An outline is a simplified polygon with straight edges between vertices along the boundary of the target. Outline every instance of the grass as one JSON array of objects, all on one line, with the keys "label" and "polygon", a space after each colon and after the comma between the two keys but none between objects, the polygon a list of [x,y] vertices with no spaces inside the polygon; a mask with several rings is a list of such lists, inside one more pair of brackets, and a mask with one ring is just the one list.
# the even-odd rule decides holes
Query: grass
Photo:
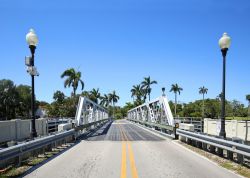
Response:
[{"label": "grass", "polygon": [[14,177],[19,177],[25,172],[29,169],[31,168],[31,166],[25,165],[24,166],[16,167],[14,167],[9,170],[5,173],[0,175],[0,177],[12,177],[16,178]]},{"label": "grass", "polygon": [[58,148],[53,148],[52,151],[46,152],[43,154],[37,156],[39,157],[32,157],[27,160],[22,162],[22,165],[18,167],[10,166],[2,170],[2,172],[0,169],[0,178],[11,177],[16,178],[14,177],[19,177],[21,176],[32,167],[39,164],[52,156],[57,154],[64,149],[68,147],[66,146],[65,145]]},{"label": "grass", "polygon": [[47,159],[45,158],[34,158],[30,159],[27,163],[27,165],[32,166],[34,166],[40,163],[45,160]]}]

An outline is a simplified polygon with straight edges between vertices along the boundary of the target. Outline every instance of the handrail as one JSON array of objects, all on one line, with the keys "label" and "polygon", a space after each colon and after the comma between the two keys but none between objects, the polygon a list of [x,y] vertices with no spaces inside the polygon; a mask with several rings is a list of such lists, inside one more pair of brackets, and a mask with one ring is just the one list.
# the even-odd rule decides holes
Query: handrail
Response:
[{"label": "handrail", "polygon": [[131,119],[127,119],[127,120],[140,123],[141,124],[152,126],[157,127],[162,129],[166,129],[172,131],[174,131],[174,127],[170,125],[160,124],[159,123],[155,123],[143,121]]},{"label": "handrail", "polygon": [[75,130],[73,129],[71,129],[71,130],[60,133],[59,133],[41,138],[36,139],[25,143],[20,144],[7,148],[0,150],[0,161],[13,158],[21,155],[27,152],[35,150],[43,147],[55,142],[63,139],[67,137],[72,136],[75,134]]},{"label": "handrail", "polygon": [[76,135],[78,131],[84,128],[87,128],[93,125],[101,123],[104,123],[110,120],[108,119],[105,119],[101,120],[83,125],[76,127],[70,130],[58,133],[44,137],[29,141],[25,143],[20,144],[10,147],[0,150],[0,161],[8,160],[15,157],[22,156],[24,153],[31,152],[38,149],[45,147],[51,144],[64,139],[71,136],[76,136],[74,137],[78,136]]},{"label": "handrail", "polygon": [[194,140],[218,147],[226,150],[241,154],[245,156],[250,157],[250,146],[238,143],[232,141],[224,140],[222,139],[209,136],[196,133],[179,129],[177,129],[176,132],[177,135],[180,135]]}]

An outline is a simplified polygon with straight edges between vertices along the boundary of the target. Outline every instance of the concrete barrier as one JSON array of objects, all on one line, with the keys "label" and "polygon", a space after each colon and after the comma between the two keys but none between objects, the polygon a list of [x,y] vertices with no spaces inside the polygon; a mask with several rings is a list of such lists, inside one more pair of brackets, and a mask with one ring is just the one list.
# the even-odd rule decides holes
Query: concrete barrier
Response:
[{"label": "concrete barrier", "polygon": [[[230,120],[226,120],[225,123],[226,136],[229,138],[235,138],[233,137],[239,138],[245,141],[250,141],[250,121],[246,121]],[[204,121],[204,133],[211,135],[219,136],[219,135],[221,124],[220,120],[217,120],[205,118]]]},{"label": "concrete barrier", "polygon": [[[31,128],[31,120],[27,120],[15,119],[16,120],[0,121],[0,144],[1,142],[16,141],[21,141],[25,139],[30,138]],[[48,134],[47,123],[47,119],[45,118],[39,118],[41,119],[36,119],[36,129],[38,136],[43,136]]]},{"label": "concrete barrier", "polygon": [[194,124],[192,124],[180,123],[179,125],[179,129],[190,131],[194,132]]},{"label": "concrete barrier", "polygon": [[65,131],[72,129],[72,123],[66,123],[64,124],[59,124],[58,127],[58,132]]}]

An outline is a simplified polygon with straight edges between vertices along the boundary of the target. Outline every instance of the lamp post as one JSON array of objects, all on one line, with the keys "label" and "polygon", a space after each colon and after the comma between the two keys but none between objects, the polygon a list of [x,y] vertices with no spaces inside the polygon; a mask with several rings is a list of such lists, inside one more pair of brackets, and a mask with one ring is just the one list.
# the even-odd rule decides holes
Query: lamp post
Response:
[{"label": "lamp post", "polygon": [[225,90],[226,66],[226,56],[228,49],[229,48],[231,43],[231,38],[226,34],[228,33],[224,33],[222,37],[220,38],[219,42],[219,46],[220,46],[223,58],[223,64],[222,85],[221,102],[221,129],[219,135],[221,137],[225,139],[226,138],[225,125]]},{"label": "lamp post", "polygon": [[[31,54],[31,57],[26,58],[26,65],[28,66],[28,70],[27,71],[31,76],[32,91],[31,104],[31,112],[32,110],[31,116],[32,122],[31,136],[32,138],[37,137],[37,134],[35,126],[35,99],[34,82],[34,76],[38,76],[38,73],[35,67],[34,66],[34,57],[36,46],[38,42],[38,39],[33,29],[30,29],[29,33],[26,36],[26,40],[29,46]],[[27,61],[28,58],[28,63]]]},{"label": "lamp post", "polygon": [[165,87],[162,87],[162,96],[165,96]]}]

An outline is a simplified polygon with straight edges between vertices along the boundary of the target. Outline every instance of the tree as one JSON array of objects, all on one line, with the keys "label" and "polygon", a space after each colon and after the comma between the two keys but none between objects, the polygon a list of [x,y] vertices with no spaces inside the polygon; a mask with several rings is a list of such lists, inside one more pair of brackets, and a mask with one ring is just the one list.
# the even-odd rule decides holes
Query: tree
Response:
[{"label": "tree", "polygon": [[176,116],[176,110],[177,106],[176,108],[177,104],[177,94],[178,92],[180,96],[180,93],[183,89],[182,88],[177,85],[179,84],[172,84],[170,91],[170,92],[174,92],[175,94],[175,118]]},{"label": "tree", "polygon": [[133,88],[131,90],[132,95],[136,97],[136,100],[134,102],[135,105],[137,106],[145,102],[146,98],[146,93],[142,86],[143,85],[138,84],[140,85],[133,85]]},{"label": "tree", "polygon": [[74,97],[68,97],[63,100],[63,103],[59,103],[56,101],[52,102],[51,104],[46,106],[46,108],[48,111],[48,116],[51,117],[74,117],[76,112],[75,102],[76,104],[79,97],[78,96],[78,95]]},{"label": "tree", "polygon": [[115,103],[117,103],[120,98],[119,97],[114,90],[113,92],[108,95],[109,97],[109,101],[112,103],[113,107],[113,118],[114,116],[114,111]]},{"label": "tree", "polygon": [[13,81],[4,79],[2,80],[0,80],[0,118],[5,118],[6,120],[10,119],[14,119],[16,116],[16,108],[18,108],[19,104],[19,96]]},{"label": "tree", "polygon": [[136,95],[135,85],[132,86],[134,87],[130,90],[131,94],[132,99],[133,97],[133,101],[134,103],[134,98]]},{"label": "tree", "polygon": [[[24,117],[28,117],[30,113],[31,103],[31,87],[26,85],[20,85],[16,87],[16,89],[19,95],[19,107],[17,108],[17,112],[18,116]],[[37,108],[37,105],[36,106]]]},{"label": "tree", "polygon": [[106,94],[105,94],[99,98],[101,99],[100,105],[107,107],[109,106],[110,100],[108,95]]},{"label": "tree", "polygon": [[152,84],[157,84],[157,81],[153,80],[154,81],[151,81],[150,76],[148,77],[144,77],[144,81],[141,83],[142,87],[146,92],[147,95],[148,93],[149,98],[149,102],[150,100],[150,96],[152,88],[151,87]]},{"label": "tree", "polygon": [[94,88],[89,92],[90,94],[90,98],[88,99],[90,99],[94,102],[98,104],[98,99],[100,99],[101,93],[100,95],[99,88],[95,89]]},{"label": "tree", "polygon": [[204,87],[200,87],[199,90],[199,94],[202,94],[203,96],[202,101],[203,99],[202,106],[202,116],[204,119],[204,108],[205,110],[204,105],[204,95],[207,94],[208,89],[203,86]]},{"label": "tree", "polygon": [[81,95],[82,96],[89,98],[90,98],[90,93],[87,91],[83,91]]},{"label": "tree", "polygon": [[66,70],[62,73],[61,78],[67,77],[65,81],[64,82],[64,86],[65,88],[68,87],[72,86],[73,90],[73,96],[77,95],[76,94],[76,91],[78,87],[79,82],[80,83],[82,87],[81,89],[82,91],[84,87],[84,83],[81,79],[81,72],[77,71],[74,70],[76,69],[71,68]]},{"label": "tree", "polygon": [[246,95],[246,99],[249,103],[248,106],[248,115],[250,118],[250,94]]},{"label": "tree", "polygon": [[134,108],[135,107],[134,104],[130,103],[131,102],[126,102],[124,107],[123,107],[125,110],[127,114],[127,110],[128,112],[129,110]]},{"label": "tree", "polygon": [[65,96],[63,92],[57,90],[54,94],[53,97],[54,100],[59,103],[63,103],[63,102],[65,98]]},{"label": "tree", "polygon": [[228,105],[230,108],[231,112],[228,112],[228,115],[234,117],[243,117],[241,116],[245,117],[247,116],[247,112],[245,112],[244,104],[243,104],[240,102],[236,100],[232,100],[232,101],[228,103]]}]

